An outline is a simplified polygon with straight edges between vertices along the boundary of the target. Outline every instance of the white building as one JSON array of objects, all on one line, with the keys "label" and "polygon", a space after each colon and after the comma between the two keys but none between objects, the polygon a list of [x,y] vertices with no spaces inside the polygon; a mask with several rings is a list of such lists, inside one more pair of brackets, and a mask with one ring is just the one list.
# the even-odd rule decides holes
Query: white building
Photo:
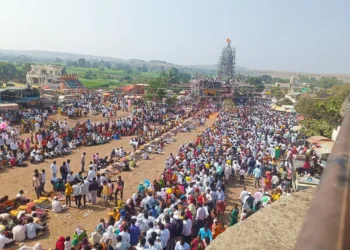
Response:
[{"label": "white building", "polygon": [[48,86],[51,88],[59,88],[60,84],[60,79],[62,75],[63,68],[62,66],[50,65],[31,65],[31,70],[27,73],[26,77],[27,85],[38,85],[42,87],[43,86]]}]

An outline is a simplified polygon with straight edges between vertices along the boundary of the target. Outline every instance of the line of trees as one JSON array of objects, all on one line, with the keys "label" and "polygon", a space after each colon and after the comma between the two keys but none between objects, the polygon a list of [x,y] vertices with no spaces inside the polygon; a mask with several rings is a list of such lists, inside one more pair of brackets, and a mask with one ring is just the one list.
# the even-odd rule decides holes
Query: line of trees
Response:
[{"label": "line of trees", "polygon": [[0,81],[6,83],[16,78],[21,79],[25,79],[26,75],[26,73],[30,68],[30,63],[29,65],[29,69],[28,68],[28,64],[22,65],[23,66],[18,66],[12,63],[4,62],[0,62]]},{"label": "line of trees", "polygon": [[332,130],[336,128],[340,125],[342,121],[342,117],[340,112],[344,101],[350,94],[350,85],[345,84],[341,85],[337,85],[327,90],[327,96],[323,99],[323,93],[319,93],[321,94],[315,98],[310,98],[307,96],[299,100],[295,106],[296,111],[301,114],[306,118],[302,123],[303,127],[302,132],[309,136],[317,135],[321,135],[330,138],[332,134]]}]

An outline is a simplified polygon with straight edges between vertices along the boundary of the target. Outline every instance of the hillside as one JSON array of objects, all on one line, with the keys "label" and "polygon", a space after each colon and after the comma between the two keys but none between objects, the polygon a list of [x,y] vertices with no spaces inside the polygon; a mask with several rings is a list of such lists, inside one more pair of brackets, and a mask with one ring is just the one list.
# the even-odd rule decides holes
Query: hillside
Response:
[{"label": "hillside", "polygon": [[[29,62],[38,63],[59,63],[63,61],[76,61],[80,58],[83,58],[89,61],[94,62],[107,61],[113,64],[129,65],[130,67],[135,68],[146,66],[150,72],[158,72],[162,70],[167,70],[173,67],[177,68],[180,71],[186,73],[190,73],[194,76],[196,73],[215,76],[217,72],[217,64],[207,65],[179,65],[164,61],[165,60],[155,60],[147,61],[140,59],[120,59],[112,57],[85,55],[71,53],[59,52],[41,51],[37,50],[27,51],[17,51],[0,49],[0,61],[12,61],[25,63]],[[285,71],[265,70],[251,69],[236,65],[236,73],[249,76],[270,75],[273,77],[278,77],[288,79],[293,75],[298,76],[301,72]],[[350,74],[332,74],[310,73],[302,72],[303,76],[314,77],[318,79],[322,77],[335,77],[345,82],[350,82]]]},{"label": "hillside", "polygon": [[241,250],[275,250],[284,249],[282,250],[294,249],[297,239],[299,233],[304,221],[304,219],[315,191],[315,189],[311,188],[306,190],[294,193],[292,196],[282,198],[282,199],[259,211],[245,221],[229,228],[212,242],[206,250],[238,249]]}]

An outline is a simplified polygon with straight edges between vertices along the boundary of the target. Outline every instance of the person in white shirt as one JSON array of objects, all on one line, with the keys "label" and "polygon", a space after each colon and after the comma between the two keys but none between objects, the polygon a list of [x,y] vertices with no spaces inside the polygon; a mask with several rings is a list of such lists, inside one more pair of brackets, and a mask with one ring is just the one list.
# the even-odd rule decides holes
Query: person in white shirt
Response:
[{"label": "person in white shirt", "polygon": [[69,183],[73,183],[74,181],[73,171],[69,172],[69,174],[67,176],[67,182]]},{"label": "person in white shirt", "polygon": [[28,223],[24,226],[26,226],[27,236],[28,239],[34,239],[37,235],[37,229],[41,229],[40,230],[44,229],[44,226],[42,226],[38,224],[33,222],[34,221],[32,217],[29,217],[27,220]]},{"label": "person in white shirt", "polygon": [[6,244],[8,244],[12,242],[13,242],[13,240],[8,238],[3,235],[3,231],[1,229],[0,231],[0,249],[4,249]]},{"label": "person in white shirt", "polygon": [[186,238],[186,242],[189,242],[191,238],[192,232],[192,220],[191,220],[186,216],[188,215],[184,215],[183,218],[183,228],[182,235]]},{"label": "person in white shirt", "polygon": [[186,242],[184,237],[182,237],[180,241],[177,242],[175,246],[175,250],[190,250],[190,245]]},{"label": "person in white shirt", "polygon": [[115,250],[125,250],[129,249],[130,245],[130,243],[123,241],[123,239],[121,235],[119,234],[117,237],[117,243],[114,249]]},{"label": "person in white shirt", "polygon": [[130,234],[128,233],[129,227],[128,225],[124,225],[123,227],[123,231],[118,234],[122,237],[122,242],[126,242],[130,244]]},{"label": "person in white shirt", "polygon": [[92,168],[93,171],[97,171],[97,164],[96,164],[91,161],[90,162],[89,170],[90,169]]},{"label": "person in white shirt", "polygon": [[225,201],[225,195],[221,188],[222,187],[219,187],[216,193],[217,193],[217,200],[220,201]]},{"label": "person in white shirt", "polygon": [[244,185],[244,180],[245,170],[244,169],[240,169],[239,171],[240,179],[240,184],[243,185]]},{"label": "person in white shirt", "polygon": [[168,242],[170,238],[170,232],[167,228],[166,230],[164,224],[160,223],[158,225],[160,232],[160,236],[161,244],[163,249],[167,249],[166,248],[168,244]]},{"label": "person in white shirt", "polygon": [[79,209],[81,206],[81,202],[80,187],[80,183],[76,183],[72,188],[73,188],[73,195],[75,199],[75,203]]},{"label": "person in white shirt", "polygon": [[70,166],[70,162],[71,162],[69,158],[66,163],[67,173],[70,173],[71,171]]},{"label": "person in white shirt", "polygon": [[55,196],[53,201],[52,202],[52,211],[56,213],[59,213],[64,211],[68,209],[69,208],[65,205],[61,205],[63,204],[59,201],[58,202],[58,197]]},{"label": "person in white shirt", "polygon": [[40,178],[41,192],[45,192],[44,188],[45,186],[46,180],[46,176],[45,169],[42,169],[42,171],[39,176]]},{"label": "person in white shirt", "polygon": [[243,191],[241,193],[239,198],[241,202],[242,206],[243,206],[244,201],[249,192],[246,190],[246,187],[243,187]]},{"label": "person in white shirt", "polygon": [[70,236],[68,236],[65,238],[64,247],[65,247],[64,250],[71,250],[72,249],[72,245],[71,241]]},{"label": "person in white shirt", "polygon": [[51,168],[52,178],[56,178],[57,173],[58,171],[56,163],[56,161],[53,161],[53,162],[50,167]]},{"label": "person in white shirt", "polygon": [[91,166],[90,167],[90,171],[88,172],[87,179],[89,182],[92,182],[94,177],[96,177],[96,170],[95,172]]},{"label": "person in white shirt", "polygon": [[81,183],[80,188],[80,195],[83,200],[83,206],[86,207],[86,198],[88,195],[88,199],[91,200],[89,193],[89,181],[85,180],[84,179]]},{"label": "person in white shirt", "polygon": [[36,154],[35,159],[36,162],[42,162],[43,160],[43,158],[41,154]]},{"label": "person in white shirt", "polygon": [[207,214],[205,208],[203,208],[201,203],[198,203],[197,205],[198,207],[196,215],[196,231],[199,232],[200,228],[202,228],[204,225],[204,221],[205,219]]},{"label": "person in white shirt", "polygon": [[13,239],[14,241],[19,242],[23,242],[25,240],[26,236],[26,227],[23,225],[19,224],[17,225],[12,229]]}]

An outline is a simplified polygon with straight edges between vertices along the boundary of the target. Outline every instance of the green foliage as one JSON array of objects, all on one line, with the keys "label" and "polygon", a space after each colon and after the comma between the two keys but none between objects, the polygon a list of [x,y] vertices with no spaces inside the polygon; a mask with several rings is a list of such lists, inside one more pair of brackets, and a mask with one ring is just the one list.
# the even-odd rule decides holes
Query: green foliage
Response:
[{"label": "green foliage", "polygon": [[192,77],[190,73],[186,73],[182,72],[179,74],[179,78],[182,83],[188,83],[191,79]]},{"label": "green foliage", "polygon": [[265,84],[272,84],[273,82],[273,78],[269,75],[264,75],[260,76],[261,81]]},{"label": "green foliage", "polygon": [[120,82],[126,82],[131,83],[132,81],[132,77],[128,75],[123,77],[120,79]]},{"label": "green foliage", "polygon": [[86,60],[83,58],[79,58],[77,63],[79,67],[86,67],[87,65]]},{"label": "green foliage", "polygon": [[86,71],[83,77],[86,79],[96,79],[97,77],[97,75],[90,70]]},{"label": "green foliage", "polygon": [[22,65],[22,70],[26,71],[24,72],[29,72],[31,69],[31,64],[29,63],[25,63],[27,64]]},{"label": "green foliage", "polygon": [[142,70],[142,72],[148,72],[148,69],[146,65],[143,65]]},{"label": "green foliage", "polygon": [[61,58],[56,57],[55,62],[60,64],[61,63],[63,62]]},{"label": "green foliage", "polygon": [[308,136],[308,137],[318,135],[324,136],[331,139],[333,128],[327,121],[322,119],[320,120],[313,119],[311,120],[305,120],[301,122],[302,126],[301,132]]},{"label": "green foliage", "polygon": [[247,80],[247,81],[249,84],[254,86],[255,87],[255,91],[258,92],[262,92],[264,89],[264,85],[260,77],[249,77]]},{"label": "green foliage", "polygon": [[343,103],[346,97],[350,95],[350,85],[337,85],[328,90],[329,95],[325,98],[318,98],[314,99],[308,98],[301,98],[295,106],[295,110],[300,114],[304,115],[308,119],[303,123],[304,129],[307,133],[307,135],[322,135],[330,138],[333,129],[340,125],[341,121],[341,116],[340,111]]},{"label": "green foliage", "polygon": [[130,68],[124,70],[126,74],[133,74],[134,73],[132,69]]},{"label": "green foliage", "polygon": [[146,98],[150,100],[157,99],[159,100],[165,97],[166,96],[167,82],[166,78],[162,77],[157,77],[159,78],[151,79],[148,83]]},{"label": "green foliage", "polygon": [[179,72],[177,68],[173,67],[169,69],[168,72],[168,80],[169,78],[168,82],[172,84],[178,83],[179,81]]},{"label": "green foliage", "polygon": [[317,86],[322,88],[326,88],[327,89],[332,87],[336,85],[340,85],[344,83],[343,82],[339,80],[335,77],[321,77]]},{"label": "green foliage", "polygon": [[272,87],[271,90],[271,95],[275,97],[276,99],[280,99],[284,97],[285,95],[279,87]]},{"label": "green foliage", "polygon": [[11,80],[15,77],[17,76],[17,69],[15,65],[11,63],[1,62],[0,63],[0,80],[5,82],[6,83]]},{"label": "green foliage", "polygon": [[289,83],[290,80],[288,79],[284,79],[279,77],[275,77],[274,79],[273,77],[273,82],[271,83],[277,83],[275,82],[282,83]]}]

